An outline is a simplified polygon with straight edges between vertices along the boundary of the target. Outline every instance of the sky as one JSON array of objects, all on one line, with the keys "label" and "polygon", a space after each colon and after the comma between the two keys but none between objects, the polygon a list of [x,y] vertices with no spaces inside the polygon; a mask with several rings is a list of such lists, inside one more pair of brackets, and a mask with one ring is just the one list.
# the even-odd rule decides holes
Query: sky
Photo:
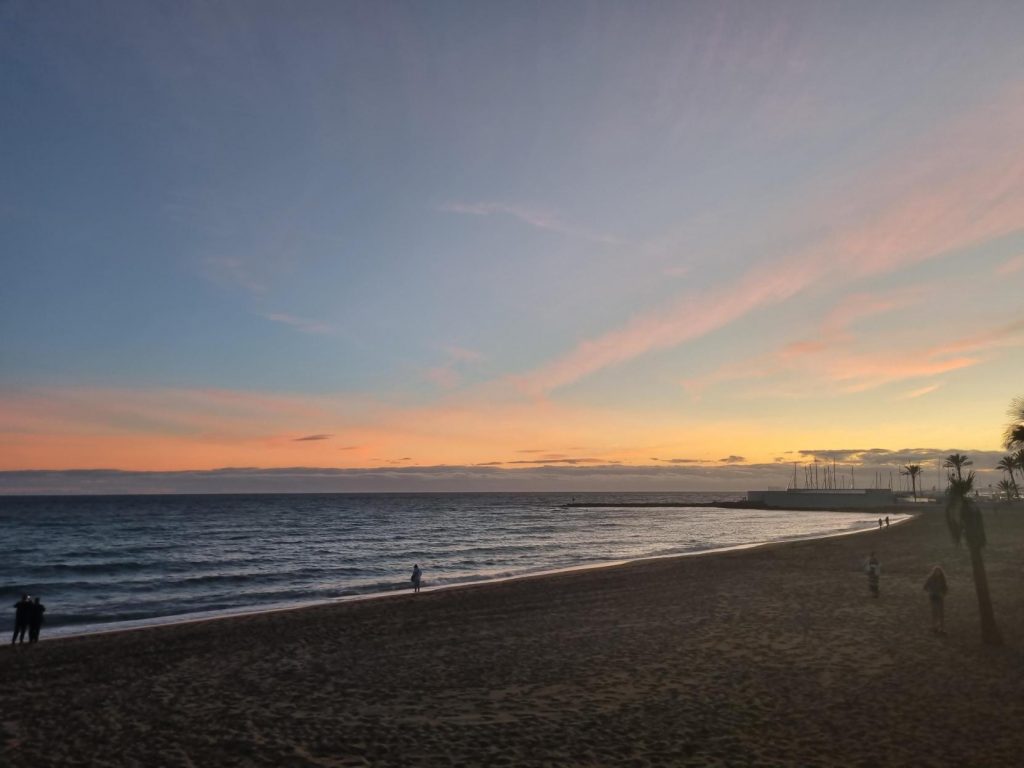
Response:
[{"label": "sky", "polygon": [[937,460],[954,450],[973,456],[985,483],[994,482],[1008,406],[1024,390],[1024,5],[1016,2],[555,2],[232,2],[46,3],[0,0],[0,493],[140,490],[693,490],[786,487],[797,465],[838,460],[860,484],[917,461],[938,482]]}]

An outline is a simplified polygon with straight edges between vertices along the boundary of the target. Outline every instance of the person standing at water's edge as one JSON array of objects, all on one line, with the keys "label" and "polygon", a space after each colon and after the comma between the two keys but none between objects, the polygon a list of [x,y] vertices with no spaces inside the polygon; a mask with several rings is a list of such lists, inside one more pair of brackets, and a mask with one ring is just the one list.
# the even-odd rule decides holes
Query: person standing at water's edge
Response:
[{"label": "person standing at water's edge", "polygon": [[35,596],[31,604],[28,619],[30,644],[38,641],[41,628],[43,621],[43,615],[46,610],[45,605],[41,604],[38,596]]},{"label": "person standing at water's edge", "polygon": [[879,588],[880,564],[873,551],[870,555],[867,566],[868,583],[870,591],[873,597],[879,597]]},{"label": "person standing at water's edge", "polygon": [[414,592],[418,593],[420,589],[422,577],[422,572],[417,562],[414,566],[412,573],[411,580]]},{"label": "person standing at water's edge", "polygon": [[24,642],[24,637],[29,625],[29,618],[31,610],[31,603],[28,594],[23,594],[20,600],[14,604],[16,612],[14,632],[12,636],[11,645],[17,641]]},{"label": "person standing at water's edge", "polygon": [[945,634],[944,625],[944,597],[948,590],[946,578],[941,566],[936,565],[926,581],[923,588],[928,592],[931,607],[932,625],[933,632],[937,634]]}]

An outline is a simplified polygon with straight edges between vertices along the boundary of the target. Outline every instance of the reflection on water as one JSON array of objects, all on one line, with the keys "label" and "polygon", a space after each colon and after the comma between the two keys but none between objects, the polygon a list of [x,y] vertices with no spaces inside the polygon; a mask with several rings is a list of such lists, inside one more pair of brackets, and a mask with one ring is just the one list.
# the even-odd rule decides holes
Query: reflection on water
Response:
[{"label": "reflection on water", "polygon": [[405,589],[413,563],[422,564],[426,584],[435,586],[648,556],[664,555],[832,533],[878,525],[871,513],[789,512],[692,507],[564,507],[570,500],[606,503],[633,502],[701,503],[736,500],[739,494],[675,494],[522,494],[280,495],[0,498],[0,523],[12,543],[0,568],[3,599],[12,604],[24,592],[42,595],[48,607],[46,634],[77,631],[102,623],[158,619],[200,612],[225,612]]}]

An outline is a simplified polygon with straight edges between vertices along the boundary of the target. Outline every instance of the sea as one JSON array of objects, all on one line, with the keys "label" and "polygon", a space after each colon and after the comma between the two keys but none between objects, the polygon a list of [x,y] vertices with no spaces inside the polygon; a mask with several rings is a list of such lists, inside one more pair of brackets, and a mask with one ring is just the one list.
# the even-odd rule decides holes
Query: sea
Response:
[{"label": "sea", "polygon": [[698,505],[740,501],[742,494],[724,493],[565,493],[157,495],[143,496],[0,496],[0,596],[10,607],[25,593],[39,597],[47,608],[43,638],[184,621],[214,616],[384,596],[409,589],[411,568],[419,563],[427,590],[554,571],[851,532],[878,526],[872,513],[759,510]]}]

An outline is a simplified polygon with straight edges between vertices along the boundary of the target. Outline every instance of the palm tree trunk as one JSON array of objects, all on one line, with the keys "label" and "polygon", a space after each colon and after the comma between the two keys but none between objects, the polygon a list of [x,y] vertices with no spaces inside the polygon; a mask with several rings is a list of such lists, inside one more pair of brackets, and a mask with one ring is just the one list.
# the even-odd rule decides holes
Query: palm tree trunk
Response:
[{"label": "palm tree trunk", "polygon": [[973,577],[979,609],[982,637],[984,643],[991,646],[1002,646],[1003,640],[995,620],[981,547],[968,543],[968,547],[972,565]]}]

